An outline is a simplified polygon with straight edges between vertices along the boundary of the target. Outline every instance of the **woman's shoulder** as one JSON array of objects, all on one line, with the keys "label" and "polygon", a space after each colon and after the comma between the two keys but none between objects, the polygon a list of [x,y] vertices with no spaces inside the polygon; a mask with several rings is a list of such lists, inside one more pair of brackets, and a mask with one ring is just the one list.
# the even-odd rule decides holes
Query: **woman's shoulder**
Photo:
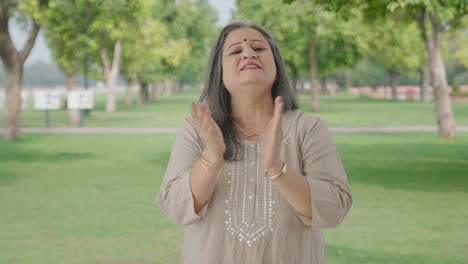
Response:
[{"label": "woman's shoulder", "polygon": [[284,115],[287,120],[291,121],[295,121],[297,127],[302,129],[303,128],[312,128],[320,122],[323,122],[319,116],[309,112],[305,112],[299,109],[294,109],[296,110],[291,110],[287,111]]},{"label": "woman's shoulder", "polygon": [[289,119],[293,120],[295,131],[296,129],[296,135],[298,139],[302,139],[309,135],[321,136],[325,135],[329,133],[328,127],[322,118],[314,113],[306,112],[297,109],[295,110],[288,111]]}]

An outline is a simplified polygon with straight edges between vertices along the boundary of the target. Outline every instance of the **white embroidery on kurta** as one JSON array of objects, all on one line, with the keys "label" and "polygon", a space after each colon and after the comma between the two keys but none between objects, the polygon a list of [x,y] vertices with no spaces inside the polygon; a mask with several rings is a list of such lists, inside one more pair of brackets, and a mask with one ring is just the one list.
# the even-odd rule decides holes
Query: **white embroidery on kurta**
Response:
[{"label": "white embroidery on kurta", "polygon": [[[274,230],[273,217],[275,213],[275,201],[273,195],[273,187],[264,170],[261,166],[260,144],[251,142],[251,143],[244,142],[244,155],[243,160],[231,162],[228,174],[228,182],[229,189],[226,204],[226,228],[229,234],[236,238],[240,243],[245,243],[250,247],[262,237],[269,236]],[[287,145],[291,134],[290,129],[292,121],[287,126],[282,143]],[[254,157],[248,157],[251,152],[255,153]],[[243,171],[241,175],[241,168],[243,164]],[[255,169],[255,173],[248,173]],[[248,150],[250,146],[252,151]]]},{"label": "white embroidery on kurta", "polygon": [[[259,172],[264,171],[260,167],[261,163],[260,156],[260,145],[255,143],[248,144],[244,142],[244,160],[231,163],[229,175],[229,196],[226,202],[226,228],[229,233],[241,242],[243,242],[250,246],[264,236],[266,236],[274,230],[273,225],[274,205],[273,192],[271,182]],[[250,151],[250,148],[255,155],[249,155]],[[241,168],[243,164],[243,170],[241,175]],[[249,173],[254,169],[255,173]]]}]

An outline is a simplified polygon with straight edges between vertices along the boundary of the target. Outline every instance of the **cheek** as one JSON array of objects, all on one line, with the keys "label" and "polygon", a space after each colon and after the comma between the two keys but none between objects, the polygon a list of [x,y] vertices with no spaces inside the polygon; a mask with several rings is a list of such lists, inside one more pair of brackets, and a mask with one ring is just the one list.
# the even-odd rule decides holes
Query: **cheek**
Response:
[{"label": "cheek", "polygon": [[230,63],[227,61],[223,60],[222,65],[222,75],[221,77],[224,84],[226,88],[230,87],[231,84],[234,77],[233,75],[235,74],[230,66]]},{"label": "cheek", "polygon": [[269,71],[273,77],[276,77],[277,71],[276,72],[276,67],[274,59],[275,58],[271,58],[268,63],[269,67]]}]

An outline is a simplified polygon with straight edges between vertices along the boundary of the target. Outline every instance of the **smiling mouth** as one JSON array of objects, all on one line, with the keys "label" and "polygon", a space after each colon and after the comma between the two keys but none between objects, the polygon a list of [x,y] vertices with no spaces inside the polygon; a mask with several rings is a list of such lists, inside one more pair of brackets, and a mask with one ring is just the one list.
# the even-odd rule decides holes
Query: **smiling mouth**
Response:
[{"label": "smiling mouth", "polygon": [[241,69],[241,71],[248,70],[255,70],[262,69],[257,65],[253,64],[249,64],[245,66]]}]

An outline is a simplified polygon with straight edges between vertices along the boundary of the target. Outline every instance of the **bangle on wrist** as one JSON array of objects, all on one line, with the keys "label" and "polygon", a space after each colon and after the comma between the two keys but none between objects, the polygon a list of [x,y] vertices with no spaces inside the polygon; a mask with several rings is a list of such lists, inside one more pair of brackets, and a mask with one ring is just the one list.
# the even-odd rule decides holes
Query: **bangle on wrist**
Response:
[{"label": "bangle on wrist", "polygon": [[272,176],[270,176],[270,178],[271,182],[275,182],[281,178],[286,173],[287,169],[286,163],[284,162],[283,161],[283,165],[280,171]]},{"label": "bangle on wrist", "polygon": [[223,163],[217,164],[210,163],[210,162],[206,160],[202,155],[200,158],[200,163],[202,167],[208,170],[213,171],[218,171],[223,165]]}]

